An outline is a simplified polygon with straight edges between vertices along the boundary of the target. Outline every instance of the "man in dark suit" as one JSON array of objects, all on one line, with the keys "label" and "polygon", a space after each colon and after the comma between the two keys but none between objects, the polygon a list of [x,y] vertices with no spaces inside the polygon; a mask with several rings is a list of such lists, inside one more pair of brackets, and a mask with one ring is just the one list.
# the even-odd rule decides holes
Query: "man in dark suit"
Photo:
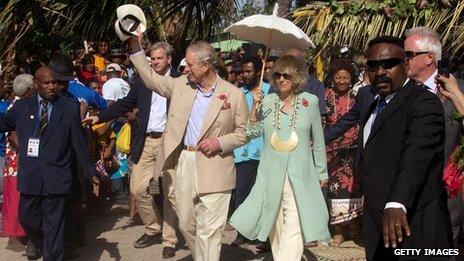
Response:
[{"label": "man in dark suit", "polygon": [[[146,193],[150,178],[154,177],[156,157],[160,144],[162,134],[165,128],[168,103],[167,100],[146,87],[141,78],[137,76],[134,80],[133,85],[127,96],[115,102],[95,117],[91,117],[84,121],[101,122],[105,122],[115,118],[123,116],[128,112],[132,112],[134,108],[138,108],[139,123],[136,128],[131,149],[131,159],[134,163],[130,183],[130,190],[134,196],[138,212],[143,222],[147,227],[147,231],[134,243],[134,247],[139,248],[148,247],[156,242],[156,238],[161,232],[163,226],[162,236],[163,240],[163,258],[169,258],[175,255],[175,246],[178,240],[176,235],[177,219],[174,205],[175,201],[173,191],[174,169],[164,173],[162,186],[164,197],[163,209],[164,219],[161,225],[161,218],[157,209],[153,207],[153,199]],[[163,41],[155,44],[150,48],[151,66],[157,74],[177,77],[181,75],[170,67],[172,47]]]},{"label": "man in dark suit", "polygon": [[[441,180],[444,161],[443,147],[445,140],[445,127],[442,104],[437,96],[407,79],[404,45],[400,38],[388,37],[380,37],[370,41],[366,54],[369,79],[377,94],[375,101],[366,113],[361,116],[363,124],[358,146],[362,149],[358,169],[363,171],[364,206],[363,229],[366,248],[366,256],[368,260],[396,260],[400,258],[394,255],[393,248],[451,248],[453,244],[449,214],[446,203],[446,192]],[[444,257],[423,257],[419,259],[439,259]]]},{"label": "man in dark suit", "polygon": [[[409,62],[408,73],[408,77],[421,84],[430,91],[440,96],[443,104],[445,121],[446,138],[444,150],[444,158],[446,163],[449,159],[455,147],[459,144],[459,141],[464,132],[463,126],[461,122],[451,118],[456,109],[451,99],[444,99],[441,93],[435,82],[435,78],[438,72],[438,60],[442,60],[442,47],[439,35],[432,29],[428,27],[416,27],[407,31],[406,35],[405,46],[406,56]],[[453,231],[453,237],[456,248],[460,233],[462,233],[464,217],[464,208],[461,200],[462,190],[457,197],[448,199],[448,207],[450,212]],[[458,80],[462,92],[464,90],[464,83],[460,80]]]},{"label": "man in dark suit", "polygon": [[[35,85],[38,91],[38,95],[16,101],[12,108],[4,116],[0,116],[0,132],[16,131],[19,143],[19,153],[18,188],[20,192],[19,219],[29,238],[37,248],[43,251],[44,260],[56,261],[63,260],[64,246],[65,204],[71,190],[72,176],[72,166],[71,154],[75,154],[87,178],[91,178],[95,185],[99,183],[89,157],[86,141],[80,120],[78,105],[64,97],[57,95],[57,81],[54,72],[48,67],[42,67],[35,73]],[[33,256],[28,259],[36,259],[40,256]]]}]

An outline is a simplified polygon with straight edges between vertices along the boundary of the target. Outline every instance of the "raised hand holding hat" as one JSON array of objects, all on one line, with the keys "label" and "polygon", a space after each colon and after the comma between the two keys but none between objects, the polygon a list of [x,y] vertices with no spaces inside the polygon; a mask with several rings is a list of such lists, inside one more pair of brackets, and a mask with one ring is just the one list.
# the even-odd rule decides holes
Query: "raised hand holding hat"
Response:
[{"label": "raised hand holding hat", "polygon": [[116,11],[117,13],[117,19],[115,22],[115,29],[116,33],[120,39],[120,40],[125,41],[133,35],[137,35],[146,31],[147,27],[147,23],[146,18],[142,10],[137,5],[129,4],[119,6]]}]

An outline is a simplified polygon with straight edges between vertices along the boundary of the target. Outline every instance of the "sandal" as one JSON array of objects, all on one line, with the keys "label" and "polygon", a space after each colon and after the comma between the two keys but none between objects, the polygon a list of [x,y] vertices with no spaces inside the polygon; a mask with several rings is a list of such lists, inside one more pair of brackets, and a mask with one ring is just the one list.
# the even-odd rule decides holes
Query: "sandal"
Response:
[{"label": "sandal", "polygon": [[344,238],[343,235],[334,235],[331,242],[330,241],[330,246],[335,247],[340,247],[343,242],[344,242]]},{"label": "sandal", "polygon": [[305,245],[306,248],[311,248],[316,247],[318,246],[318,242],[316,241],[312,241],[310,242],[306,242]]}]

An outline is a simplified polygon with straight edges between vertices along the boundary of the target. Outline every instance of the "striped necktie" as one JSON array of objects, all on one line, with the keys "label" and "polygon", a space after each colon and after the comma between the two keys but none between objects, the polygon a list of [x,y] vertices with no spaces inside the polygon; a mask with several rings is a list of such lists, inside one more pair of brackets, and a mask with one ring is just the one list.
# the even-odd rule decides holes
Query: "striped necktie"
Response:
[{"label": "striped necktie", "polygon": [[45,132],[48,121],[48,102],[45,100],[41,100],[40,102],[41,106],[41,110],[40,125],[40,133],[41,137],[43,137]]}]

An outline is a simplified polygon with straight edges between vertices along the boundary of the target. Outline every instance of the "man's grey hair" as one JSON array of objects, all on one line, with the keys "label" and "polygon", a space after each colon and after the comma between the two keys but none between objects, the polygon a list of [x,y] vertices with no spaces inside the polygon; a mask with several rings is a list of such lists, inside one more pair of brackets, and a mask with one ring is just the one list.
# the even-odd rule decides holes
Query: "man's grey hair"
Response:
[{"label": "man's grey hair", "polygon": [[33,88],[34,84],[34,78],[32,75],[28,74],[21,74],[17,76],[16,76],[13,82],[13,88],[15,95],[21,97],[25,94],[27,90]]},{"label": "man's grey hair", "polygon": [[406,35],[407,38],[411,36],[419,36],[415,43],[419,50],[417,51],[425,52],[429,51],[433,53],[435,58],[435,63],[442,59],[442,45],[440,41],[440,37],[438,33],[433,29],[425,26],[420,26],[422,27],[417,27],[407,30]]},{"label": "man's grey hair", "polygon": [[173,50],[173,48],[169,43],[161,41],[159,42],[157,42],[151,45],[148,50],[149,50],[149,54],[151,55],[151,52],[155,50],[162,49],[164,50],[164,53],[166,57],[168,57],[172,56]]},{"label": "man's grey hair", "polygon": [[192,43],[188,46],[187,51],[190,51],[194,53],[196,57],[196,62],[199,63],[208,63],[212,65],[216,59],[216,56],[215,51],[211,44],[205,41],[198,41]]}]

